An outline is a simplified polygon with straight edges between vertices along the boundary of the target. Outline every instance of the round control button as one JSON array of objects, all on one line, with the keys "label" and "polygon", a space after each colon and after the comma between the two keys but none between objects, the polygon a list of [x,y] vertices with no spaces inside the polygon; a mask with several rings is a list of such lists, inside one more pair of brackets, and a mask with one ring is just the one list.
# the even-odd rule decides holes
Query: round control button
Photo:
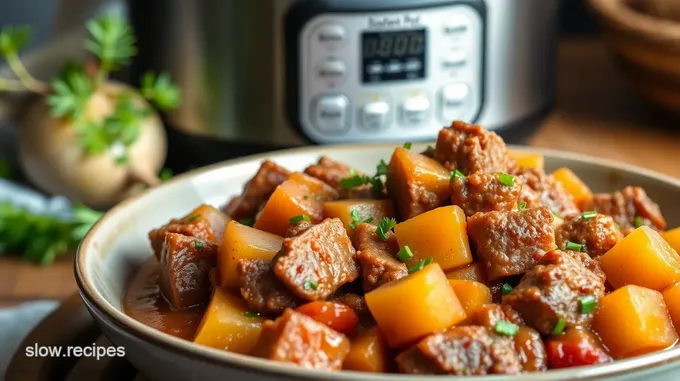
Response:
[{"label": "round control button", "polygon": [[440,118],[447,123],[453,120],[462,118],[467,110],[467,101],[470,95],[470,90],[469,86],[463,83],[454,83],[444,87],[441,92],[441,101]]},{"label": "round control button", "polygon": [[333,134],[345,132],[347,130],[350,119],[349,115],[350,111],[350,100],[343,94],[327,94],[317,98],[312,110],[312,119],[316,128],[321,132]]},{"label": "round control button", "polygon": [[318,65],[317,72],[317,76],[321,79],[325,81],[331,86],[336,86],[340,84],[344,79],[347,73],[347,68],[345,62],[339,59],[335,58],[329,58]]},{"label": "round control button", "polygon": [[427,120],[429,118],[430,102],[427,96],[423,95],[416,95],[405,100],[402,107],[401,123],[406,126],[418,126],[424,124]]},{"label": "round control button", "polygon": [[344,46],[347,41],[347,34],[345,29],[341,25],[333,24],[324,24],[317,29],[314,35],[315,40],[330,50],[338,49]]},{"label": "round control button", "polygon": [[460,14],[454,14],[445,18],[445,21],[443,27],[443,33],[446,35],[453,35],[465,32],[469,27],[469,20],[467,16]]},{"label": "round control button", "polygon": [[383,128],[388,122],[390,110],[390,105],[385,101],[375,101],[366,104],[363,108],[361,116],[361,126],[368,130],[377,130]]},{"label": "round control button", "polygon": [[449,69],[456,68],[465,64],[467,60],[467,54],[465,50],[461,49],[455,49],[446,55],[443,60],[443,65],[445,69]]}]

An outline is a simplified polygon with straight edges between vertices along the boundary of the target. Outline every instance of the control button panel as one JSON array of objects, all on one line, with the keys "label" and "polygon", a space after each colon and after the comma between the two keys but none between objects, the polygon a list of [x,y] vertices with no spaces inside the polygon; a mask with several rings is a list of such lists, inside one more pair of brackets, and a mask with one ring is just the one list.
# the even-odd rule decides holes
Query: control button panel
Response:
[{"label": "control button panel", "polygon": [[350,109],[350,101],[344,94],[331,94],[320,97],[316,100],[313,115],[315,128],[322,133],[330,133],[335,134],[344,132],[347,129],[349,120],[348,114]]},{"label": "control button panel", "polygon": [[305,23],[299,36],[299,75],[297,108],[303,134],[318,143],[340,143],[352,141],[375,141],[379,140],[408,141],[436,138],[438,131],[455,120],[474,122],[482,107],[484,43],[484,21],[481,13],[474,5],[453,2],[449,4],[420,10],[352,13],[326,13],[316,16]]}]

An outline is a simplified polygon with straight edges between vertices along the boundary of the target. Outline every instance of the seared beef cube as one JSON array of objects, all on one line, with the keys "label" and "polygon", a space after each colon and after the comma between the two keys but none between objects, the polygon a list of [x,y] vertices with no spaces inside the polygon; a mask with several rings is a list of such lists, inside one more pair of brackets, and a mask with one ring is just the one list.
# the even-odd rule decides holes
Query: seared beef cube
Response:
[{"label": "seared beef cube", "polygon": [[571,242],[583,245],[583,250],[591,256],[596,257],[604,254],[608,251],[624,237],[611,217],[601,214],[594,216],[594,217],[585,219],[580,215],[574,215],[565,217],[563,224],[557,228],[555,232],[556,244],[561,249],[567,249],[568,242]]},{"label": "seared beef cube", "polygon": [[477,172],[503,172],[507,171],[511,163],[506,146],[501,137],[479,125],[474,125],[459,121],[454,121],[450,127],[442,129],[439,134],[434,154],[434,159],[440,162],[449,170],[457,169],[467,176]]},{"label": "seared beef cube", "polygon": [[325,220],[318,224],[311,227],[298,236],[284,239],[281,249],[272,261],[276,277],[280,280],[299,297],[308,300],[318,300],[325,299],[339,288],[343,284],[354,281],[359,275],[359,270],[355,260],[355,250],[340,219],[335,218]]},{"label": "seared beef cube", "polygon": [[228,216],[216,208],[207,204],[203,204],[181,219],[173,219],[161,228],[155,229],[149,232],[148,235],[152,248],[157,259],[159,259],[166,233],[176,233],[187,236],[193,237],[216,244],[220,242],[227,224],[231,220]]},{"label": "seared beef cube", "polygon": [[400,217],[405,220],[443,205],[447,202],[450,196],[450,172],[437,161],[399,146],[394,152],[389,163],[387,172],[386,185],[389,194],[395,201]]},{"label": "seared beef cube", "polygon": [[263,325],[258,342],[252,355],[258,357],[293,364],[305,368],[336,371],[342,369],[342,364],[350,349],[350,341],[342,334],[336,331],[304,314],[288,309],[276,321],[266,321]]},{"label": "seared beef cube", "polygon": [[567,250],[562,250],[562,252],[570,256],[574,259],[581,263],[585,268],[589,270],[594,274],[604,283],[606,280],[606,276],[604,272],[601,267],[600,263],[592,258],[586,253]]},{"label": "seared beef cube", "polygon": [[370,317],[370,311],[369,311],[364,297],[356,294],[350,293],[345,293],[338,295],[334,296],[331,300],[335,302],[343,304],[349,307],[360,317]]},{"label": "seared beef cube", "polygon": [[485,271],[489,280],[493,280],[503,277],[524,273],[533,267],[545,252],[555,249],[554,231],[552,224],[554,215],[546,208],[536,208],[519,211],[511,211],[480,213],[474,215],[468,219],[467,224],[468,235],[471,241],[475,246],[477,255],[485,267]]},{"label": "seared beef cube", "polygon": [[559,251],[553,251],[544,255],[539,264],[526,274],[515,288],[503,298],[503,303],[507,303],[520,313],[529,326],[533,327],[542,334],[546,335],[552,333],[560,318],[564,320],[567,327],[581,326],[589,324],[593,317],[593,313],[582,313],[581,298],[589,296],[593,298],[596,305],[605,292],[603,280],[587,268],[572,255]]},{"label": "seared beef cube", "polygon": [[501,182],[500,177],[505,175],[500,172],[496,173],[484,173],[479,172],[463,178],[454,177],[451,181],[452,194],[451,199],[452,204],[460,206],[468,217],[480,212],[501,211],[517,210],[519,198],[523,184],[522,180],[518,178],[514,178],[513,184],[509,186]]},{"label": "seared beef cube", "polygon": [[262,164],[255,176],[245,185],[242,195],[237,199],[233,199],[225,208],[225,212],[234,219],[240,220],[247,218],[254,218],[263,205],[276,189],[276,187],[288,179],[290,172],[284,168],[271,161],[265,160]]},{"label": "seared beef cube", "polygon": [[[353,177],[352,168],[347,165],[324,156],[322,156],[317,163],[306,168],[304,173],[316,178],[328,184],[338,191],[341,198],[371,198],[380,195],[373,193],[371,185],[364,185],[348,189],[343,188],[340,183],[343,178]],[[354,173],[360,176],[364,174],[355,170]]]},{"label": "seared beef cube", "polygon": [[313,223],[303,220],[289,227],[289,228],[286,232],[286,237],[294,237],[299,235],[314,225]]},{"label": "seared beef cube", "polygon": [[166,233],[160,256],[160,271],[159,286],[164,297],[173,310],[181,310],[207,302],[210,296],[211,286],[209,275],[210,270],[216,266],[217,248],[216,244],[193,237],[175,233]]},{"label": "seared beef cube", "polygon": [[527,168],[518,169],[514,171],[515,175],[523,180],[525,186],[522,188],[521,201],[527,202],[527,208],[531,208],[543,206],[547,207],[555,214],[561,217],[580,213],[579,209],[575,203],[572,196],[566,191],[560,182],[555,179],[553,175],[546,174],[541,168]]},{"label": "seared beef cube", "polygon": [[513,347],[513,343],[509,338],[498,336],[485,327],[477,326],[459,326],[440,333],[436,333],[425,338],[412,347],[398,355],[396,359],[400,372],[412,374],[440,374],[463,375],[510,374],[519,374],[522,369],[519,358]]},{"label": "seared beef cube", "polygon": [[641,225],[646,225],[658,231],[663,231],[666,226],[666,222],[662,214],[658,205],[649,198],[643,188],[630,186],[611,194],[597,194],[584,206],[584,210],[595,210],[600,213],[611,216],[618,225],[625,236]]},{"label": "seared beef cube", "polygon": [[507,304],[497,304],[493,303],[491,304],[486,304],[477,308],[470,313],[466,322],[472,325],[483,326],[493,330],[496,325],[499,321],[504,321],[512,323],[519,326],[525,324],[520,314]]},{"label": "seared beef cube", "polygon": [[375,225],[364,223],[360,223],[356,229],[356,240],[358,250],[356,254],[356,258],[361,270],[364,291],[368,292],[387,283],[404,277],[408,275],[408,271],[406,265],[398,260],[395,256],[399,249],[396,237],[393,232],[387,232],[388,241],[383,241],[377,234]]},{"label": "seared beef cube", "polygon": [[272,271],[272,265],[270,261],[259,259],[241,259],[238,264],[237,271],[239,275],[240,292],[242,296],[248,304],[250,310],[260,313],[267,314],[279,314],[287,308],[293,308],[302,303],[299,299],[276,278]]}]

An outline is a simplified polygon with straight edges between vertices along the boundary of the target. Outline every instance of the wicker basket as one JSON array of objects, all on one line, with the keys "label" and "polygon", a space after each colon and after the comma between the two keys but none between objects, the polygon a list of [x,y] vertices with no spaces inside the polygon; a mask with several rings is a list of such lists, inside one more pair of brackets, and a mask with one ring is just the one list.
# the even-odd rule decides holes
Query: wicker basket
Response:
[{"label": "wicker basket", "polygon": [[658,14],[666,7],[654,7],[651,0],[588,0],[600,19],[604,29],[607,43],[612,51],[616,60],[639,93],[652,102],[675,113],[680,113],[680,22],[674,13],[680,5],[678,0],[657,0],[673,6],[667,8],[670,14],[666,17]]}]

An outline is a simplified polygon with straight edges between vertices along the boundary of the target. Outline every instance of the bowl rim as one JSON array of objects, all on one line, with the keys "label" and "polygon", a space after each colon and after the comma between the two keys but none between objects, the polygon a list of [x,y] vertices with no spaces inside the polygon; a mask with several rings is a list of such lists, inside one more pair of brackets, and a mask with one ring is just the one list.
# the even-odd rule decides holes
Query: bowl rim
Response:
[{"label": "bowl rim", "polygon": [[680,38],[680,23],[659,17],[657,17],[640,12],[630,7],[625,0],[588,0],[590,6],[602,19],[605,23],[614,24],[617,28],[634,33],[639,37],[652,41],[667,43],[676,43]]},{"label": "bowl rim", "polygon": [[[287,376],[312,380],[320,379],[365,381],[370,380],[391,380],[414,381],[422,379],[422,375],[388,374],[376,374],[350,371],[330,372],[307,369],[273,361],[201,346],[156,330],[132,318],[110,304],[99,295],[86,271],[89,253],[106,249],[94,244],[94,236],[118,214],[151,195],[158,189],[175,183],[188,181],[212,171],[255,161],[285,159],[286,156],[298,154],[329,154],[354,150],[384,149],[396,147],[396,143],[369,143],[304,147],[273,151],[220,162],[181,174],[155,187],[125,200],[112,208],[93,226],[77,249],[74,261],[74,273],[79,293],[87,306],[94,309],[111,323],[133,337],[185,357],[223,367],[236,369],[249,373],[276,376]],[[680,363],[680,346],[628,359],[618,360],[607,364],[511,375],[473,376],[435,376],[444,379],[454,377],[458,380],[477,381],[566,381],[574,380],[592,381],[660,367],[664,365]],[[507,145],[512,152],[531,153],[588,164],[594,164],[652,179],[668,184],[680,190],[680,180],[667,175],[637,166],[599,157],[545,148],[514,145]],[[427,144],[414,142],[414,149]]]}]

